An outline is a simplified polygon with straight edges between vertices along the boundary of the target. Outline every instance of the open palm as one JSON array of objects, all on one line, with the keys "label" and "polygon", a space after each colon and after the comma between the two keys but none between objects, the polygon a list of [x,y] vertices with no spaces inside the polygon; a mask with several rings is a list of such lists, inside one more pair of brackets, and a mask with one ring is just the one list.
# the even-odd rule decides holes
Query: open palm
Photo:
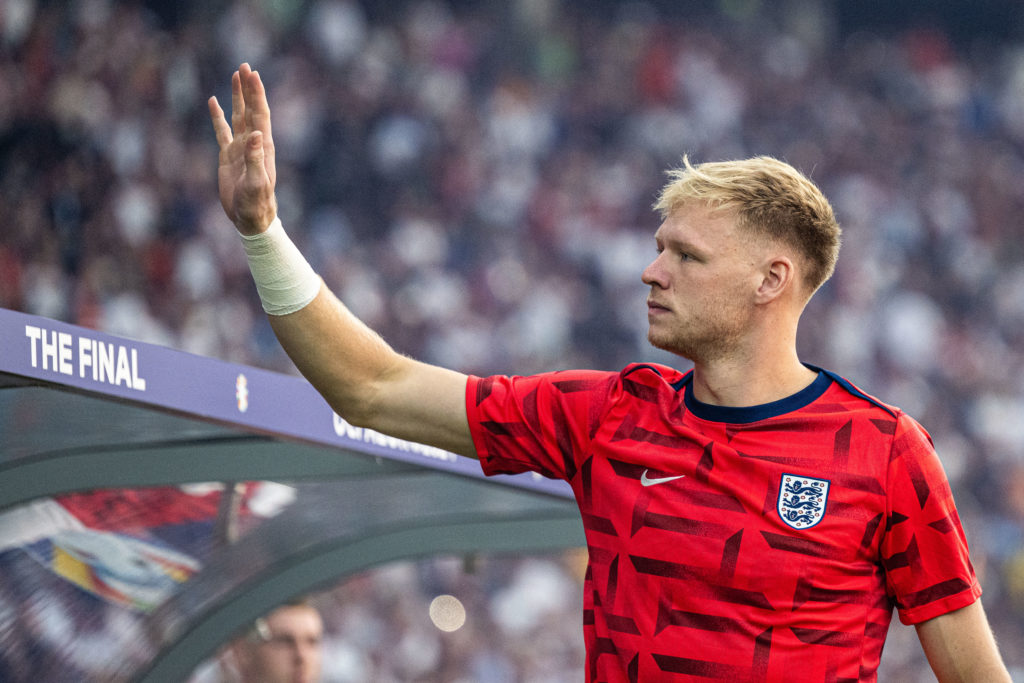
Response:
[{"label": "open palm", "polygon": [[215,96],[209,99],[208,105],[219,149],[218,182],[221,202],[227,216],[243,234],[257,234],[266,229],[276,216],[277,208],[274,192],[276,181],[276,167],[269,105],[264,87],[258,73],[252,70],[248,64],[242,64],[232,77],[232,109],[230,126]]}]

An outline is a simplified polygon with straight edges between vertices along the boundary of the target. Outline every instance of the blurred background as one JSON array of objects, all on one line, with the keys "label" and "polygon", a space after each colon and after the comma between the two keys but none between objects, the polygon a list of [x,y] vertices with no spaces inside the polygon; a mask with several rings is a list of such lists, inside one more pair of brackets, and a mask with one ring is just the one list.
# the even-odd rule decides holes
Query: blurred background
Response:
[{"label": "blurred background", "polygon": [[[994,629],[1017,679],[1024,680],[1024,57],[1024,6],[1006,1],[754,0],[612,2],[608,0],[311,0],[213,1],[4,0],[0,13],[0,306],[225,360],[293,373],[262,315],[237,237],[218,204],[215,181],[217,151],[204,101],[212,93],[228,108],[231,72],[244,60],[260,71],[270,96],[278,155],[278,198],[285,227],[332,289],[397,349],[420,359],[477,374],[524,373],[576,367],[616,370],[631,361],[681,362],[648,347],[641,269],[654,257],[655,194],[684,153],[697,162],[766,154],[785,159],[811,176],[832,200],[845,233],[837,274],[812,301],[801,331],[801,354],[917,417],[931,433],[954,488]],[[387,566],[314,596],[326,622],[326,681],[581,681],[581,556],[575,551],[560,556],[447,558]],[[102,680],[112,644],[129,641],[134,617],[97,598],[89,617],[72,612],[76,587],[52,582],[26,594],[21,560],[0,565],[0,679],[23,681],[40,661],[58,661],[82,679]],[[879,680],[932,680],[913,629],[896,624],[885,651]],[[439,591],[457,595],[469,611],[465,626],[448,633],[429,622],[426,606]],[[173,492],[216,508],[217,487]],[[156,492],[122,492],[142,511]],[[91,647],[69,646],[68,636],[85,630]]]}]

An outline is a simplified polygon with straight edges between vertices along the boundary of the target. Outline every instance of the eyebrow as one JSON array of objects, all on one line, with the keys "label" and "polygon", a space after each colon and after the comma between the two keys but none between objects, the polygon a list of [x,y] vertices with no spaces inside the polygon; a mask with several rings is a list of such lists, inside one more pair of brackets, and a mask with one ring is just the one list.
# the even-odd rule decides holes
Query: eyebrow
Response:
[{"label": "eyebrow", "polygon": [[655,232],[655,241],[666,247],[670,247],[676,250],[689,253],[695,256],[705,257],[709,254],[706,250],[683,238],[666,238],[658,232]]}]

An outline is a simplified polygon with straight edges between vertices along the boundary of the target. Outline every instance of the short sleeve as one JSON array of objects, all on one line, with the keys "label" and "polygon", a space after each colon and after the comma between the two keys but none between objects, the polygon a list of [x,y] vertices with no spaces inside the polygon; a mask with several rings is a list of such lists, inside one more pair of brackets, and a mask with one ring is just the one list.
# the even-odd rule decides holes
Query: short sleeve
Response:
[{"label": "short sleeve", "polygon": [[484,378],[470,377],[467,387],[466,403],[471,433],[484,473],[488,475],[534,471],[551,478],[572,479],[606,409],[617,374],[593,371],[565,371],[522,377],[494,376]]},{"label": "short sleeve", "polygon": [[927,432],[913,419],[901,414],[898,419],[888,471],[888,518],[881,551],[888,589],[895,602],[902,623],[915,624],[972,604],[982,593],[970,561],[966,539],[947,478]]}]

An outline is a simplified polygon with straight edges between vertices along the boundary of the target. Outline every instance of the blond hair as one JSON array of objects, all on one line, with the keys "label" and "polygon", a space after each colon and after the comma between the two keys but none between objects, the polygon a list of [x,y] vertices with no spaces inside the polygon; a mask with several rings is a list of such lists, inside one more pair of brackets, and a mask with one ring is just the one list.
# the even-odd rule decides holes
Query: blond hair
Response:
[{"label": "blond hair", "polygon": [[694,167],[685,155],[682,167],[668,172],[670,180],[662,189],[654,207],[664,218],[688,202],[700,201],[714,208],[734,211],[740,228],[782,243],[797,249],[805,264],[804,282],[809,294],[817,290],[833,273],[838,256],[841,231],[830,204],[818,187],[791,165],[770,157],[762,156],[744,160],[702,163]]}]

